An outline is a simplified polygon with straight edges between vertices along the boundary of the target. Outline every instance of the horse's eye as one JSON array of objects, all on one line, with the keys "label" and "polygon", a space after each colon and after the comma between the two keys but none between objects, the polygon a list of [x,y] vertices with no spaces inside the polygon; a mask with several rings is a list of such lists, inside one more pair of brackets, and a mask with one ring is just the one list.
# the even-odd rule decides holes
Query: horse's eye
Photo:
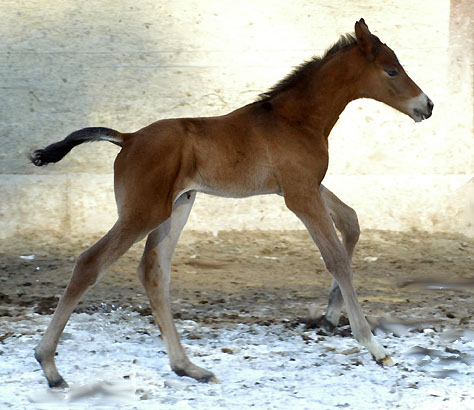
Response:
[{"label": "horse's eye", "polygon": [[385,69],[385,71],[390,77],[394,77],[398,75],[398,71],[394,69]]}]

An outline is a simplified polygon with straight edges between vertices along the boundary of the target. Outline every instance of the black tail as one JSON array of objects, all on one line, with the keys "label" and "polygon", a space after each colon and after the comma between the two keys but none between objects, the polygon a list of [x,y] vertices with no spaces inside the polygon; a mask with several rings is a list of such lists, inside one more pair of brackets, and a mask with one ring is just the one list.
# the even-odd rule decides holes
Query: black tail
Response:
[{"label": "black tail", "polygon": [[120,146],[122,146],[122,142],[121,133],[112,129],[97,127],[92,127],[90,128],[85,128],[74,132],[69,135],[63,140],[52,144],[43,149],[36,150],[30,155],[30,159],[33,164],[37,166],[41,166],[60,161],[67,154],[76,146],[86,142],[101,141],[108,141]]}]

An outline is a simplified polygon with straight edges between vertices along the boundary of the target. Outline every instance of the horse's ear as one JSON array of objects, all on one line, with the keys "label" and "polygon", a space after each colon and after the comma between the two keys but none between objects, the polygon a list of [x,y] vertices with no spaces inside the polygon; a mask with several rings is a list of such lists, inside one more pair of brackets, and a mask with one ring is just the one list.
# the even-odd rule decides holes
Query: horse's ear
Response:
[{"label": "horse's ear", "polygon": [[376,54],[376,45],[373,36],[370,31],[363,18],[362,18],[357,22],[355,24],[355,33],[359,49],[362,51],[369,61],[374,61]]}]

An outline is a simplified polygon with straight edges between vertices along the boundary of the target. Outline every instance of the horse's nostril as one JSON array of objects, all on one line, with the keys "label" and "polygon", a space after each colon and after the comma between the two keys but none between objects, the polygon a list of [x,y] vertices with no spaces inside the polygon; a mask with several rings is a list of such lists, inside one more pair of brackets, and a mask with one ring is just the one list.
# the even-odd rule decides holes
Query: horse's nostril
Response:
[{"label": "horse's nostril", "polygon": [[427,104],[430,115],[434,107],[434,105],[431,99],[428,98]]}]

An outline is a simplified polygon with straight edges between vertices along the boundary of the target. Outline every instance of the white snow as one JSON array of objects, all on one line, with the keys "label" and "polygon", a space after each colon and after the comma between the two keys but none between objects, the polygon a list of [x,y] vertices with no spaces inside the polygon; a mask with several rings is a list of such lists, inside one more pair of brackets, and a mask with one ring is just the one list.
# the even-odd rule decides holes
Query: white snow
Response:
[{"label": "white snow", "polygon": [[237,325],[220,329],[207,327],[192,321],[177,321],[182,340],[191,360],[215,373],[222,384],[202,384],[191,379],[178,377],[170,369],[164,346],[157,329],[148,317],[120,310],[112,313],[73,314],[58,347],[57,366],[71,387],[67,389],[48,389],[42,373],[33,356],[33,351],[51,317],[32,314],[22,319],[6,317],[0,321],[0,335],[12,334],[0,342],[0,409],[81,409],[88,408],[141,409],[337,409],[465,409],[474,408],[473,369],[473,334],[450,330],[446,337],[436,331],[412,332],[400,337],[386,334],[377,336],[391,353],[397,365],[384,369],[375,363],[365,349],[361,348],[354,339],[335,336],[322,337],[302,326],[292,329],[283,324],[267,326]]}]

